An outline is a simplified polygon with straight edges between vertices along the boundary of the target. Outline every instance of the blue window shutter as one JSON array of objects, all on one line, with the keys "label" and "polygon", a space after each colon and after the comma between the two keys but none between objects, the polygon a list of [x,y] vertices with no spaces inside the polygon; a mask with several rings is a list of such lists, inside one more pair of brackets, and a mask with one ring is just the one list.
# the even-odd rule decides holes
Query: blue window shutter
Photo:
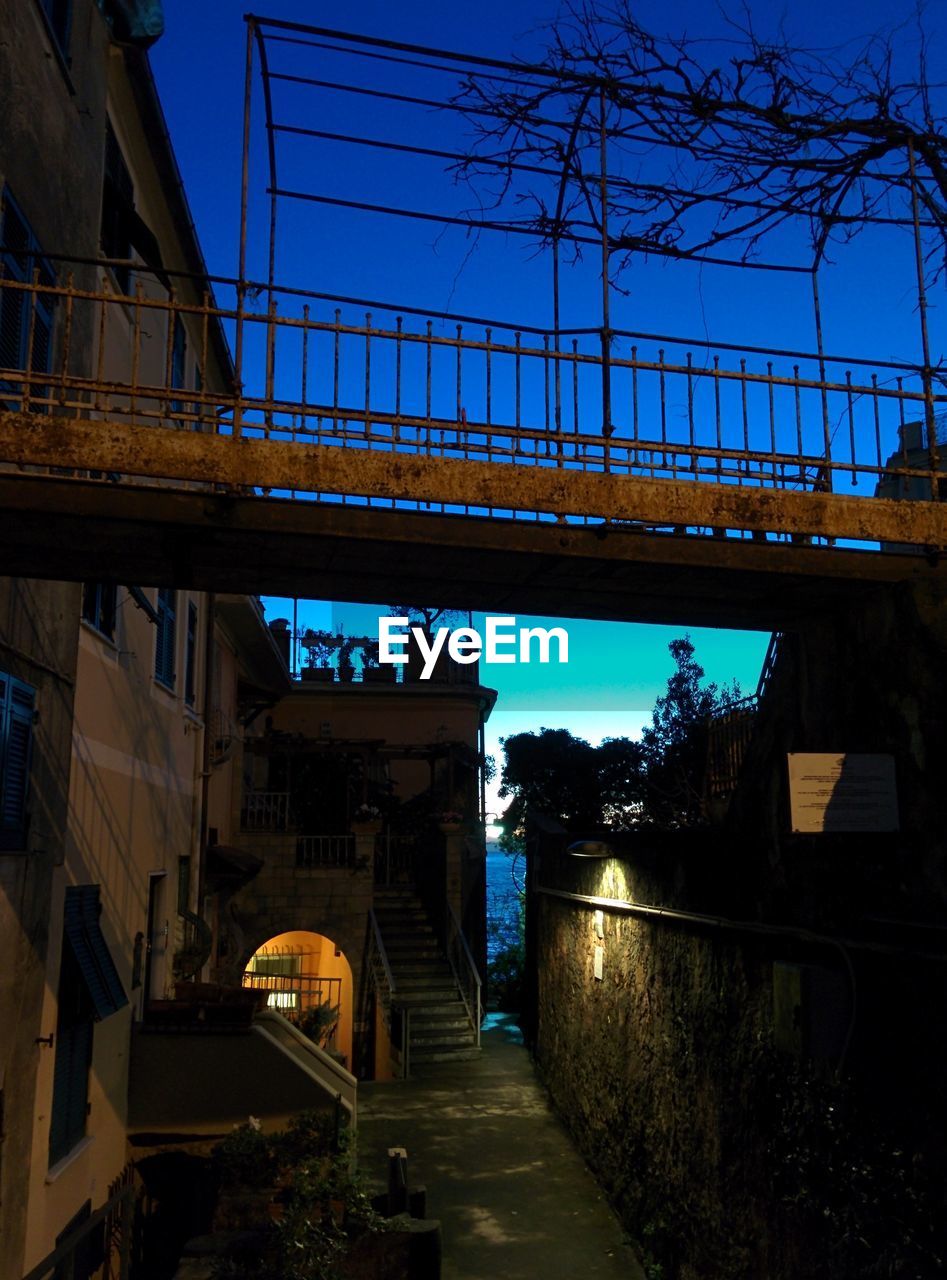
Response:
[{"label": "blue window shutter", "polygon": [[99,885],[82,885],[68,888],[66,892],[64,923],[66,938],[76,961],[96,1019],[100,1020],[109,1016],[129,1002],[99,924],[100,911]]},{"label": "blue window shutter", "polygon": [[189,602],[187,613],[186,648],[185,663],[185,700],[190,705],[194,705],[196,694],[196,659],[197,637],[197,623],[198,617],[197,608],[193,602]]},{"label": "blue window shutter", "polygon": [[93,1022],[87,1018],[73,1026],[62,1028],[57,1032],[49,1147],[49,1160],[52,1165],[69,1153],[85,1135],[86,1129],[88,1094],[88,1081],[91,1062],[93,1038]]},{"label": "blue window shutter", "polygon": [[32,732],[35,691],[29,686],[5,674],[0,677],[0,848],[22,847],[26,841],[27,809],[31,759]]},{"label": "blue window shutter", "polygon": [[[64,931],[58,990],[58,1008],[54,1047],[54,1074],[49,1139],[49,1161],[52,1165],[67,1155],[85,1135],[89,1079],[93,1042],[93,1008],[68,933]],[[75,897],[75,889],[66,889],[66,908],[67,914]]]},{"label": "blue window shutter", "polygon": [[173,688],[175,680],[175,591],[171,589],[158,589],[157,609],[158,619],[157,626],[155,660],[155,677],[170,688]]}]

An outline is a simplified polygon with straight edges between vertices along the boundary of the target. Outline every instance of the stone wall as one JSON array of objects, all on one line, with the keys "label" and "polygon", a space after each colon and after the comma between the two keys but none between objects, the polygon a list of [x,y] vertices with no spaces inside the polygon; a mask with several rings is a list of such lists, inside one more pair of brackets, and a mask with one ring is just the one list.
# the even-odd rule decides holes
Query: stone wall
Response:
[{"label": "stone wall", "polygon": [[[616,856],[600,860],[570,858],[564,849],[579,833],[532,832],[527,941],[533,991],[526,1022],[550,1095],[652,1269],[663,1280],[768,1280],[889,1274],[934,1275],[943,1249],[940,1204],[944,1159],[935,1135],[943,1131],[945,1105],[939,1081],[947,976],[941,920],[945,893],[943,678],[947,630],[939,601],[900,589],[876,596],[860,614],[814,620],[785,640],[731,813],[716,829],[610,837]],[[896,763],[902,829],[894,834],[791,835],[785,752],[891,752]],[[704,919],[649,916],[621,904],[651,904]]]}]

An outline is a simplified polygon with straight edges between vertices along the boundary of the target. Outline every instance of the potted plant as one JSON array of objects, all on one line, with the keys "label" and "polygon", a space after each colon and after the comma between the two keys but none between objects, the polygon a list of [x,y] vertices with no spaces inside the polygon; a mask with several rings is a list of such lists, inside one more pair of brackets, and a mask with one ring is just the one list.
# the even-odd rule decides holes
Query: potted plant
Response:
[{"label": "potted plant", "polygon": [[381,811],[377,806],[362,802],[354,811],[351,818],[351,826],[354,834],[377,834],[381,829]]},{"label": "potted plant", "polygon": [[363,678],[364,682],[385,683],[395,683],[397,678],[397,667],[390,663],[380,664],[380,647],[377,639],[367,639],[362,648],[363,667],[362,665]]},{"label": "potted plant", "polygon": [[307,651],[306,664],[300,671],[301,680],[331,682],[335,677],[335,670],[330,664],[331,656],[335,648],[334,638],[330,632],[307,629],[301,637],[301,645]]},{"label": "potted plant", "polygon": [[354,677],[355,671],[353,656],[357,643],[356,638],[339,635],[338,640],[338,668],[340,682],[351,683]]},{"label": "potted plant", "polygon": [[441,831],[446,834],[459,832],[463,823],[463,814],[455,810],[449,809],[443,811],[437,815],[437,819],[438,825]]}]

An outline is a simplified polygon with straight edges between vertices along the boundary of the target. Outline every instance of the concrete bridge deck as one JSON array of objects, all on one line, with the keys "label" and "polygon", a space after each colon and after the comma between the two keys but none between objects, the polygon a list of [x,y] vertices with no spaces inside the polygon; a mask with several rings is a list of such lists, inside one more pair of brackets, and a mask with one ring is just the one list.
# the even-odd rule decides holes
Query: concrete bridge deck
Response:
[{"label": "concrete bridge deck", "polygon": [[[0,472],[0,561],[11,575],[57,579],[107,578],[121,582],[377,602],[393,594],[459,607],[556,616],[778,629],[812,613],[838,608],[885,584],[904,582],[942,594],[947,574],[937,549],[947,546],[947,504],[856,497],[422,457],[372,450],[296,444],[0,412],[0,460],[18,469]],[[901,555],[810,543],[812,539],[883,540],[906,545]],[[258,489],[358,496],[355,500],[262,497]],[[485,510],[545,512],[546,518],[501,518]],[[448,513],[407,508],[422,501],[443,503]],[[88,479],[88,469],[120,477]],[[460,515],[466,505],[482,513]]]}]

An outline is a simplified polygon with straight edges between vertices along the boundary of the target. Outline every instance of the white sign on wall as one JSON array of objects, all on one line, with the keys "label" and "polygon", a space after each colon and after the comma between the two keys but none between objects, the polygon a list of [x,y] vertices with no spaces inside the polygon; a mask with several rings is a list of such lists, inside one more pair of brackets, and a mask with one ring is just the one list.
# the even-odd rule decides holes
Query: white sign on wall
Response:
[{"label": "white sign on wall", "polygon": [[789,753],[788,758],[792,831],[801,833],[892,832],[899,829],[894,759],[891,754],[839,754]]}]

